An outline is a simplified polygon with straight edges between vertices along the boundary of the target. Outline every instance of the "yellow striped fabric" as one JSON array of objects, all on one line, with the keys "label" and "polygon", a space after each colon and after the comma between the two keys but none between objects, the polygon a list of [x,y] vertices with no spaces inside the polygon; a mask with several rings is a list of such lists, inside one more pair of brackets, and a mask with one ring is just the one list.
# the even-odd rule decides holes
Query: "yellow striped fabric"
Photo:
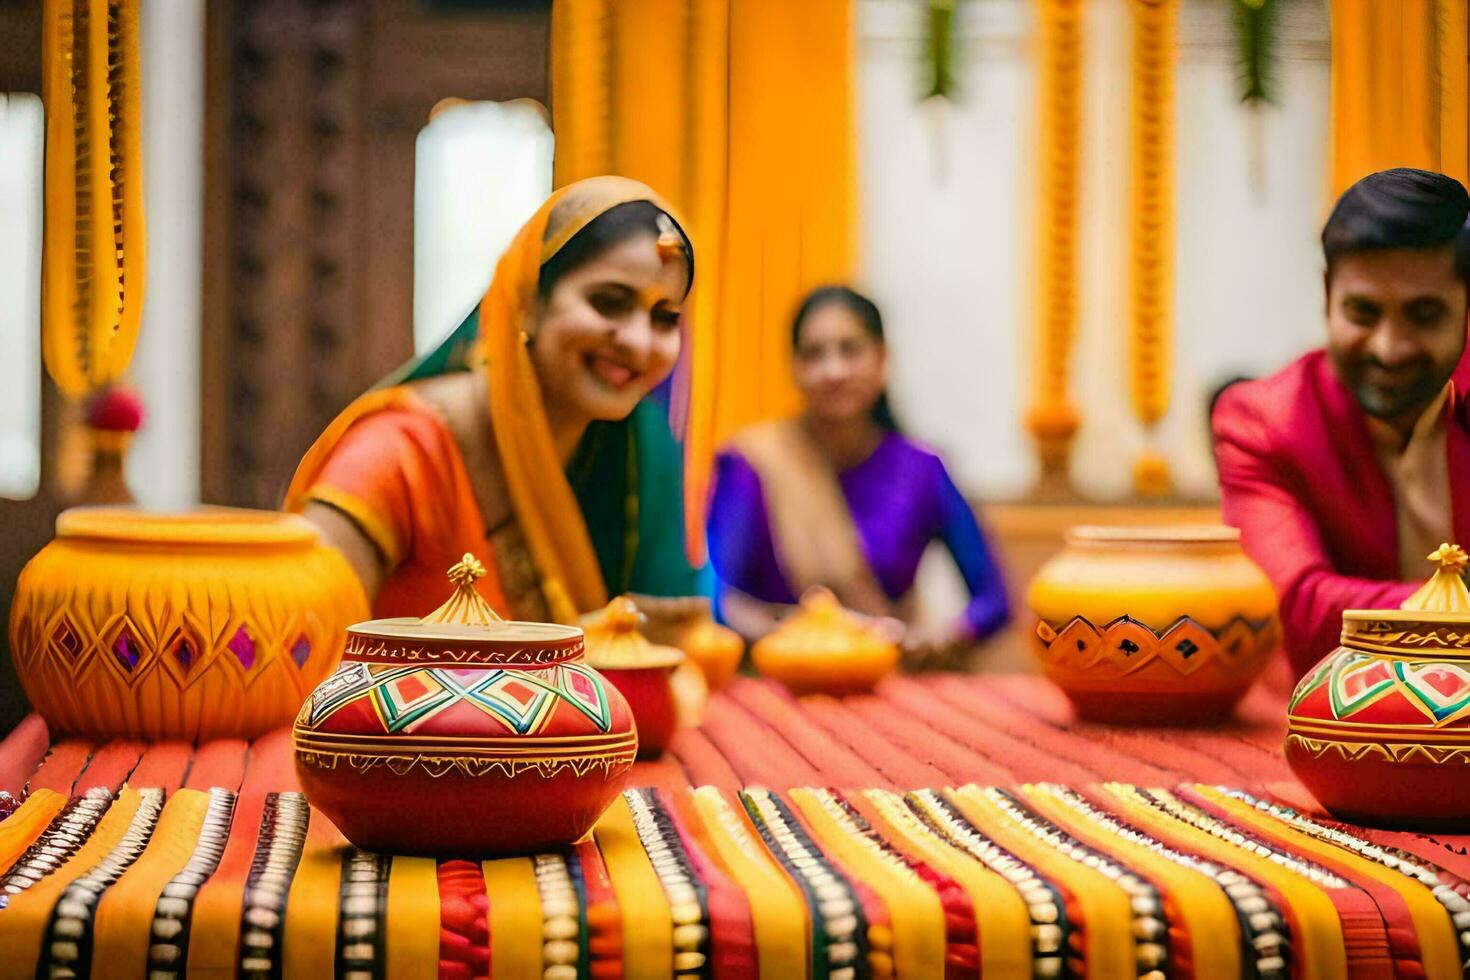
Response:
[{"label": "yellow striped fabric", "polygon": [[595,840],[603,856],[621,912],[625,979],[632,980],[668,978],[673,964],[672,916],[667,898],[637,834],[627,802],[620,796],[598,822],[594,830]]},{"label": "yellow striped fabric", "polygon": [[883,818],[884,835],[897,846],[955,880],[968,895],[977,919],[981,973],[987,976],[1005,976],[1031,970],[1032,957],[1029,913],[1019,892],[1001,876],[958,850],[919,821],[898,794],[881,790],[869,790],[864,794],[878,809]]},{"label": "yellow striped fabric", "polygon": [[[1317,884],[1267,859],[1170,817],[1137,798],[1132,787],[1109,784],[1105,790],[1131,821],[1171,843],[1208,860],[1232,866],[1276,890],[1289,906],[1293,919],[1293,950],[1297,953],[1301,980],[1325,980],[1347,976],[1346,954],[1340,921],[1335,907],[1330,899]],[[1170,794],[1155,790],[1158,795],[1172,799]]]},{"label": "yellow striped fabric", "polygon": [[334,975],[336,963],[336,941],[341,891],[342,852],[346,841],[332,823],[318,811],[312,810],[306,839],[301,858],[291,882],[283,931],[282,967],[284,980],[307,980]]},{"label": "yellow striped fabric", "polygon": [[533,865],[529,858],[507,858],[483,862],[482,867],[489,901],[488,920],[489,924],[491,976],[497,980],[539,975],[542,970],[542,905],[537,888]]},{"label": "yellow striped fabric", "polygon": [[867,838],[854,833],[850,818],[846,819],[831,793],[825,790],[795,789],[789,794],[816,839],[843,867],[849,875],[862,881],[882,899],[887,907],[893,934],[893,960],[898,978],[939,976],[943,974],[947,941],[943,906],[936,892],[910,868]]},{"label": "yellow striped fabric", "polygon": [[393,857],[389,875],[385,927],[387,980],[434,980],[438,975],[440,932],[440,906],[438,890],[437,863],[433,858]]},{"label": "yellow striped fabric", "polygon": [[66,804],[66,797],[52,790],[43,788],[33,792],[17,810],[0,822],[0,874],[8,870],[41,835]]},{"label": "yellow striped fabric", "polygon": [[694,791],[695,804],[714,848],[730,875],[749,899],[759,972],[762,977],[805,976],[810,959],[810,916],[806,901],[757,837],[743,813],[733,806],[713,787],[702,787]]},{"label": "yellow striped fabric", "polygon": [[1023,796],[1038,812],[1090,846],[1107,852],[1146,877],[1168,897],[1189,938],[1194,976],[1199,980],[1234,980],[1241,972],[1240,929],[1233,906],[1221,888],[1207,876],[1159,855],[1146,846],[1128,840],[1069,806],[1045,787],[1027,786],[1020,790]]},{"label": "yellow striped fabric", "polygon": [[0,915],[0,949],[7,953],[0,957],[0,980],[31,980],[34,976],[44,934],[56,902],[71,883],[101,861],[121,840],[141,802],[141,795],[137,790],[125,788],[100,821],[88,840],[58,869],[30,888],[12,897],[8,907]]},{"label": "yellow striped fabric", "polygon": [[1089,976],[1100,977],[1136,976],[1130,896],[1099,872],[1066,857],[1050,845],[1034,837],[985,796],[979,787],[968,786],[949,793],[950,799],[970,821],[989,837],[1071,892],[1081,912],[1086,965]]},{"label": "yellow striped fabric", "polygon": [[1417,935],[1426,977],[1430,980],[1462,977],[1457,939],[1451,920],[1428,888],[1411,878],[1335,845],[1319,841],[1275,819],[1259,813],[1254,808],[1211,787],[1195,786],[1195,791],[1215,803],[1235,821],[1279,840],[1293,853],[1309,857],[1334,870],[1362,876],[1389,886],[1400,895],[1408,909]]},{"label": "yellow striped fabric", "polygon": [[149,940],[157,903],[165,885],[182,869],[192,855],[210,802],[209,794],[200,790],[182,789],[168,799],[144,853],[102,896],[95,913],[93,928],[94,949],[106,952],[93,958],[92,975],[96,980],[129,980],[146,974]]}]

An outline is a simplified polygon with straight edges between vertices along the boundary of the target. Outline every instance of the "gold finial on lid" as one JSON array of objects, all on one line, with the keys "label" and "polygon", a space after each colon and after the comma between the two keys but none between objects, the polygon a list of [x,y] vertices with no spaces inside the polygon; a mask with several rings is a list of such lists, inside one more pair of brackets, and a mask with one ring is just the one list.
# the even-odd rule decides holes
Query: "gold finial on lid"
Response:
[{"label": "gold finial on lid", "polygon": [[1462,573],[1470,563],[1470,556],[1457,544],[1444,543],[1427,557],[1429,561],[1437,562],[1438,567],[1432,577],[1402,604],[1401,609],[1412,611],[1470,614],[1470,593],[1465,584]]},{"label": "gold finial on lid", "polygon": [[465,553],[460,561],[448,570],[447,576],[456,589],[449,599],[437,609],[419,621],[423,624],[445,624],[489,626],[505,622],[479,594],[473,583],[486,574],[485,566],[472,553]]},{"label": "gold finial on lid", "polygon": [[484,566],[472,553],[465,553],[460,562],[450,568],[447,573],[450,582],[457,587],[464,587],[483,577],[487,573]]}]

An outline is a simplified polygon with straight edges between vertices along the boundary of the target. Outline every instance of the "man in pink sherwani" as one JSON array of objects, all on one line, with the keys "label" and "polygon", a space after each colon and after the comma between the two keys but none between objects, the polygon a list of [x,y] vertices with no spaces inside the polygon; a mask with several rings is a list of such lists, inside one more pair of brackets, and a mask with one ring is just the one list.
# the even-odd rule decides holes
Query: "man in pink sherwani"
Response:
[{"label": "man in pink sherwani", "polygon": [[1432,570],[1425,557],[1443,541],[1470,542],[1470,366],[1459,368],[1467,334],[1467,284],[1470,280],[1470,198],[1458,180],[1425,171],[1398,168],[1364,177],[1341,197],[1321,233],[1326,263],[1327,344],[1267,378],[1232,385],[1219,398],[1211,415],[1224,519],[1241,530],[1245,552],[1263,568],[1277,590],[1291,669],[1299,677],[1335,647],[1344,609],[1397,607]]}]

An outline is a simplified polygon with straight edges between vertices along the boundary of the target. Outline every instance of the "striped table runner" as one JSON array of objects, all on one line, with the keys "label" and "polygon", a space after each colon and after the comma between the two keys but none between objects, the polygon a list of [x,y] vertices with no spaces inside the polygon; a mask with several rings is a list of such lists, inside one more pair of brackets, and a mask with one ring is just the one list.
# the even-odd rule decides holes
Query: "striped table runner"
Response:
[{"label": "striped table runner", "polygon": [[742,679],[714,703],[705,727],[679,734],[671,755],[609,809],[589,839],[566,850],[484,862],[396,857],[358,852],[297,791],[284,732],[248,745],[216,743],[182,755],[179,747],[59,742],[34,767],[0,833],[0,980],[41,975],[315,977],[1013,977],[1461,977],[1470,958],[1470,864],[1464,840],[1348,828],[1313,812],[1277,755],[1279,702],[1256,694],[1229,730],[1166,734],[1075,725],[1053,691],[1030,677],[899,679],[866,698],[794,700],[766,683]]}]

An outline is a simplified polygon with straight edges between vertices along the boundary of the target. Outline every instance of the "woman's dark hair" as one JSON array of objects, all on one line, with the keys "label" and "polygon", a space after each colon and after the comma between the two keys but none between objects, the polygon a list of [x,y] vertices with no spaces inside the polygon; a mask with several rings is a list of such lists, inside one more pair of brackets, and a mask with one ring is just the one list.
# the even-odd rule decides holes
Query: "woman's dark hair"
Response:
[{"label": "woman's dark hair", "polygon": [[[649,234],[660,235],[659,217],[667,213],[651,202],[639,200],[616,205],[599,215],[578,231],[554,254],[540,266],[538,281],[538,293],[545,300],[561,278],[605,251],[635,236]],[[692,245],[683,229],[669,216],[670,221],[682,240],[690,288],[693,282],[694,262]]]},{"label": "woman's dark hair", "polygon": [[1470,209],[1470,195],[1459,181],[1440,173],[1410,168],[1397,168],[1374,173],[1360,179],[1340,197],[1322,230],[1322,244],[1329,276],[1338,257],[1361,251],[1455,245],[1455,272],[1470,285],[1470,230],[1466,224]]},{"label": "woman's dark hair", "polygon": [[[829,305],[839,306],[851,313],[858,319],[865,333],[881,345],[886,344],[884,328],[880,311],[872,300],[847,286],[830,285],[819,287],[808,293],[798,308],[792,323],[792,348],[799,347],[802,328],[812,312]],[[900,427],[891,409],[887,392],[885,387],[870,411],[873,421],[882,428],[894,432],[900,431]]]}]

